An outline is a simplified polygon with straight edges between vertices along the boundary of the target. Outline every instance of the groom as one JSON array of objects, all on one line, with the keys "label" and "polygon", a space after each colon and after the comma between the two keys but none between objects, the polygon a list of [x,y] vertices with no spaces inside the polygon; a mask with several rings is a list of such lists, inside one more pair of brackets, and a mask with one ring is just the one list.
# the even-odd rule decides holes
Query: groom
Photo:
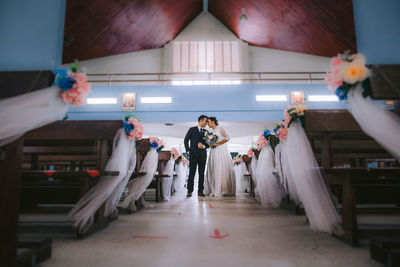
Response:
[{"label": "groom", "polygon": [[[191,127],[188,131],[185,137],[184,142],[187,155],[189,155],[189,174],[187,190],[188,188],[187,197],[191,197],[192,195],[194,184],[194,178],[196,171],[197,165],[198,167],[199,178],[198,185],[198,196],[205,196],[203,192],[204,188],[204,176],[207,154],[205,149],[209,147],[203,138],[204,136],[204,128],[207,124],[208,117],[202,114],[198,119],[198,126]],[[190,140],[190,146],[188,145]]]}]

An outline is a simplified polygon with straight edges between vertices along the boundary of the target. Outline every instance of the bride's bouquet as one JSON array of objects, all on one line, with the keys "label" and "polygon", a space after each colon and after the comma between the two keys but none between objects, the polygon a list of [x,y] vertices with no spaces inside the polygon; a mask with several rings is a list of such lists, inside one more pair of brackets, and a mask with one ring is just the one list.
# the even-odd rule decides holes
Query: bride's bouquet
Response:
[{"label": "bride's bouquet", "polygon": [[[216,143],[218,140],[218,136],[206,130],[204,130],[204,135],[203,139],[206,143],[210,145],[211,144]],[[216,147],[211,147],[214,148]]]}]

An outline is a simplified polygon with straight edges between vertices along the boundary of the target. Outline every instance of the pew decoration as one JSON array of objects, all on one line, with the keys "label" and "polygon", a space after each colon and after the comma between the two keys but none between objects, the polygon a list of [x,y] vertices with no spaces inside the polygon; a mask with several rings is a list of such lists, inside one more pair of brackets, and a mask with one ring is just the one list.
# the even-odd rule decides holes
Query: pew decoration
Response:
[{"label": "pew decoration", "polygon": [[61,98],[65,103],[69,103],[73,106],[80,106],[85,104],[85,100],[87,96],[91,91],[91,85],[87,81],[87,77],[85,73],[80,70],[78,61],[76,61],[71,67],[70,69],[57,69],[53,71],[56,76],[55,79],[55,85],[61,89]]},{"label": "pew decoration", "polygon": [[73,218],[75,226],[81,234],[87,232],[91,227],[94,222],[94,216],[97,210],[104,204],[104,216],[106,217],[110,216],[115,218],[118,214],[117,205],[126,186],[136,166],[136,144],[134,139],[128,139],[124,128],[121,127],[118,131],[114,138],[112,154],[107,163],[104,171],[117,171],[119,172],[118,176],[101,176],[99,182],[87,193],[83,196],[70,212],[69,215]]},{"label": "pew decoration", "polygon": [[311,229],[324,232],[331,234],[341,235],[343,232],[340,226],[340,219],[324,181],[310,144],[304,130],[304,110],[307,108],[301,104],[296,106],[290,106],[284,112],[284,124],[289,128],[283,148],[281,152],[282,164],[282,170],[286,176],[285,181],[288,185],[288,191],[292,190],[292,197],[299,198],[294,201],[301,201],[304,207]]},{"label": "pew decoration", "polygon": [[154,137],[150,137],[150,149],[143,161],[139,171],[145,174],[130,181],[127,186],[128,193],[124,200],[120,205],[123,208],[128,209],[131,211],[136,211],[137,208],[135,202],[141,198],[142,204],[145,208],[149,207],[142,196],[146,189],[150,184],[153,178],[156,173],[158,164],[158,153],[165,145],[158,139]]},{"label": "pew decoration", "polygon": [[0,147],[14,141],[27,132],[58,120],[62,119],[67,111],[68,105],[61,100],[60,93],[60,89],[55,86],[49,87],[25,94],[12,97],[0,100]]},{"label": "pew decoration", "polygon": [[177,158],[175,162],[176,166],[176,172],[177,176],[175,180],[173,181],[173,185],[176,191],[179,192],[183,191],[184,190],[184,186],[186,181],[189,168],[189,162],[183,154]]},{"label": "pew decoration", "polygon": [[256,148],[255,147],[251,147],[250,149],[249,147],[247,154],[250,158],[254,158],[255,156]]},{"label": "pew decoration", "polygon": [[257,150],[261,150],[258,156],[258,162],[256,168],[256,170],[252,169],[254,175],[255,172],[256,181],[255,182],[256,186],[255,190],[258,192],[258,196],[262,206],[278,207],[284,195],[284,194],[278,182],[273,173],[274,169],[274,153],[271,145],[268,145],[271,138],[271,130],[264,130],[258,139],[257,144]]},{"label": "pew decoration", "polygon": [[369,77],[371,74],[370,70],[365,66],[366,62],[366,57],[362,54],[350,54],[350,51],[347,51],[342,54],[338,54],[337,56],[332,58],[331,65],[326,77],[326,81],[330,90],[334,91],[340,100],[345,100],[348,98],[348,94],[350,90],[354,89],[359,85],[362,89],[362,94],[365,98],[370,95],[370,86]]},{"label": "pew decoration", "polygon": [[185,165],[185,166],[189,166],[189,162],[187,158],[182,154],[183,155],[181,155],[175,160],[175,164],[177,164],[181,163]]},{"label": "pew decoration", "polygon": [[124,129],[128,139],[132,139],[141,140],[143,136],[143,127],[141,123],[140,122],[139,118],[134,115],[130,113],[126,115],[123,122],[122,121],[122,126]]},{"label": "pew decoration", "polygon": [[281,122],[278,122],[275,126],[275,127],[274,131],[276,136],[279,138],[280,142],[286,141],[288,133],[288,129],[284,121]]},{"label": "pew decoration", "polygon": [[299,120],[299,121],[304,128],[304,112],[307,108],[307,106],[299,104],[295,105],[290,105],[284,112],[284,123],[287,127],[291,127],[290,126],[294,121]]},{"label": "pew decoration", "polygon": [[176,148],[172,148],[171,151],[171,157],[172,155],[175,161],[176,162],[179,157],[179,153],[177,149]]},{"label": "pew decoration", "polygon": [[257,147],[256,149],[259,151],[268,144],[268,142],[266,138],[265,139],[263,132],[258,138],[256,143]]},{"label": "pew decoration", "polygon": [[158,152],[160,152],[165,146],[163,142],[159,139],[155,137],[150,137],[150,148],[152,148],[156,150]]},{"label": "pew decoration", "polygon": [[328,84],[328,88],[335,91],[335,92],[341,100],[347,99],[347,103],[348,109],[365,133],[373,138],[384,148],[398,160],[400,160],[400,129],[400,117],[390,111],[385,109],[366,97],[370,95],[370,81],[369,83],[370,70],[365,66],[366,58],[361,54],[356,54],[350,55],[347,51],[342,55],[340,54],[332,59],[331,67],[326,77]]},{"label": "pew decoration", "polygon": [[161,182],[162,184],[162,192],[164,199],[164,200],[169,201],[171,198],[171,190],[173,181],[175,164],[174,156],[172,152],[171,150],[171,156],[167,163],[166,164],[162,174],[166,177],[163,177]]},{"label": "pew decoration", "polygon": [[238,154],[237,156],[233,158],[233,165],[238,166],[236,165],[240,165],[243,161],[243,158],[241,154]]}]

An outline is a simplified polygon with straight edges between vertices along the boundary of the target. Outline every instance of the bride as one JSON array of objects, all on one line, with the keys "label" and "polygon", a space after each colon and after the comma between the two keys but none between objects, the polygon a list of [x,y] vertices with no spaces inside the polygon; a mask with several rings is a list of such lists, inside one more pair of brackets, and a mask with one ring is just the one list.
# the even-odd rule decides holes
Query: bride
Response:
[{"label": "bride", "polygon": [[235,196],[236,191],[235,176],[233,169],[232,159],[228,149],[227,142],[229,141],[229,137],[221,126],[218,126],[218,120],[214,117],[208,117],[208,126],[214,130],[212,134],[218,136],[216,142],[210,144],[211,149],[210,152],[207,167],[207,179],[206,179],[208,191],[208,195],[216,197],[227,196]]}]

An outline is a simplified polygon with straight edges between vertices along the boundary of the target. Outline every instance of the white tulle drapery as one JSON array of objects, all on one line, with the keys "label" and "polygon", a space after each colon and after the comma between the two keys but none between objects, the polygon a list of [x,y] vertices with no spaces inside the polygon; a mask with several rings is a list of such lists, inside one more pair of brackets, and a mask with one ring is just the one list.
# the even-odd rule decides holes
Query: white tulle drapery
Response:
[{"label": "white tulle drapery", "polygon": [[120,205],[120,206],[124,208],[128,208],[133,211],[136,211],[135,201],[139,199],[145,191],[150,184],[156,172],[158,163],[158,154],[155,148],[150,148],[150,150],[143,161],[140,171],[146,173],[146,174],[140,177],[136,178],[129,182],[127,186],[128,190],[128,194],[124,200]]},{"label": "white tulle drapery", "polygon": [[265,146],[267,147],[263,147],[259,155],[256,174],[257,178],[257,188],[261,203],[264,206],[268,206],[277,207],[280,203],[283,197],[283,192],[278,182],[273,173],[274,167],[274,154],[270,146]]},{"label": "white tulle drapery", "polygon": [[281,157],[282,156],[281,149],[281,143],[280,143],[275,146],[274,154],[275,156],[275,170],[276,170],[280,180],[279,181],[284,193],[287,193],[285,186],[285,182],[283,178],[282,172]]},{"label": "white tulle drapery", "polygon": [[289,129],[286,148],[289,170],[293,176],[296,189],[302,203],[305,209],[306,215],[309,220],[311,229],[328,233],[342,234],[342,230],[340,226],[340,219],[325,184],[309,142],[303,128],[298,122],[294,122]]},{"label": "white tulle drapery", "polygon": [[362,96],[362,90],[361,85],[357,85],[355,89],[351,90],[348,94],[348,102],[347,100],[348,109],[365,133],[373,138],[384,148],[398,160],[400,161],[400,117],[390,111],[378,106],[370,100],[366,99]]},{"label": "white tulle drapery", "polygon": [[63,119],[67,111],[68,107],[67,103],[63,102],[60,96],[62,90],[55,86],[54,86],[25,94],[0,100],[0,146],[5,145],[17,139],[28,131],[45,125],[55,121]]},{"label": "white tulle drapery", "polygon": [[177,192],[180,192],[184,190],[184,187],[186,179],[187,169],[185,165],[181,162],[179,162],[176,166],[176,170],[177,178],[173,181],[174,187]]},{"label": "white tulle drapery", "polygon": [[75,226],[78,227],[79,233],[84,233],[89,229],[93,222],[93,218],[95,213],[104,202],[105,204],[105,210],[104,215],[106,216],[116,212],[116,207],[129,178],[134,170],[136,162],[136,149],[135,140],[128,139],[123,128],[121,128],[114,137],[112,154],[105,167],[105,171],[119,171],[119,176],[102,176],[97,184],[87,193],[83,196],[70,212],[70,216],[73,217]]},{"label": "white tulle drapery", "polygon": [[290,163],[288,157],[287,141],[283,141],[280,148],[281,152],[282,179],[284,189],[289,196],[290,199],[296,204],[300,204],[301,202],[298,194],[296,189],[295,182],[294,183],[295,176],[291,173],[291,169],[289,166]]},{"label": "white tulle drapery", "polygon": [[170,200],[171,196],[172,183],[173,181],[174,173],[175,161],[172,156],[171,158],[167,163],[163,171],[163,175],[168,175],[168,177],[163,178],[162,181],[162,189],[164,200]]},{"label": "white tulle drapery", "polygon": [[255,156],[251,159],[250,170],[251,177],[253,181],[255,186],[257,185],[257,176],[256,178],[257,167],[258,161],[256,157]]},{"label": "white tulle drapery", "polygon": [[235,165],[234,168],[235,177],[236,183],[236,193],[241,192],[243,192],[250,187],[249,186],[247,179],[244,175],[248,173],[246,165],[243,161],[239,165]]}]

